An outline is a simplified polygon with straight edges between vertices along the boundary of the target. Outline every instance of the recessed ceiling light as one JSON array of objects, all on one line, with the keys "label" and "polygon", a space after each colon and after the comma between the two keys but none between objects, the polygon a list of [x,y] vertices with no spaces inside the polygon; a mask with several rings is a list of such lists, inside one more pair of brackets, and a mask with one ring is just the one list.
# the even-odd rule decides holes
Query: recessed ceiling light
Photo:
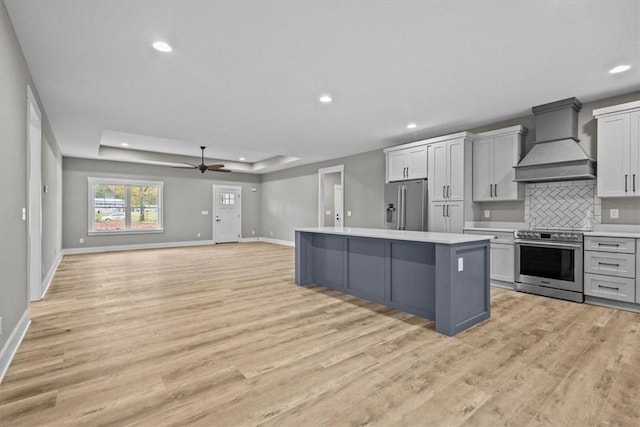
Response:
[{"label": "recessed ceiling light", "polygon": [[128,143],[124,142],[123,141],[120,145],[124,147],[128,147],[129,145]]},{"label": "recessed ceiling light", "polygon": [[319,99],[320,102],[325,103],[330,103],[332,100],[331,96],[327,94],[323,94]]},{"label": "recessed ceiling light", "polygon": [[247,159],[244,157],[240,157],[239,159],[240,161],[244,161]]},{"label": "recessed ceiling light", "polygon": [[609,70],[609,73],[614,74],[621,73],[626,71],[630,69],[632,67],[629,65],[619,65]]},{"label": "recessed ceiling light", "polygon": [[162,41],[155,41],[152,46],[158,51],[167,53],[172,51],[172,47],[167,43]]},{"label": "recessed ceiling light", "polygon": [[417,124],[415,123],[409,123],[407,126],[408,129],[415,129],[417,126]]}]

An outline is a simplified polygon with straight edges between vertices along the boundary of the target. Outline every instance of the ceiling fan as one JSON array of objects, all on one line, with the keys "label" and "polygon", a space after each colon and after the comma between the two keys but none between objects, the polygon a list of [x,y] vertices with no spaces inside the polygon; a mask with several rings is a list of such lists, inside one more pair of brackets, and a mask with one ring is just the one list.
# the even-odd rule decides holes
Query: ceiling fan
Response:
[{"label": "ceiling fan", "polygon": [[189,168],[198,169],[203,174],[206,170],[217,172],[230,172],[232,171],[224,168],[224,164],[216,164],[206,165],[204,162],[204,154],[205,146],[199,146],[202,151],[201,164],[197,165],[185,162],[184,163],[190,167],[179,166],[175,168],[184,168],[191,169]]}]

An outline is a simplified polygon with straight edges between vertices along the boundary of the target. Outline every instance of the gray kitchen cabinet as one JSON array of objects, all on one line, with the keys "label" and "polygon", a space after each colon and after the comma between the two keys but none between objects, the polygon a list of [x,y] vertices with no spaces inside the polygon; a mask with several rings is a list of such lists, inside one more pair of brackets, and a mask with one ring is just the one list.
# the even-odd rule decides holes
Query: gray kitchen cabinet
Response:
[{"label": "gray kitchen cabinet", "polygon": [[594,110],[593,115],[597,118],[598,164],[598,180],[597,185],[598,197],[640,197],[640,101],[627,103]]},{"label": "gray kitchen cabinet", "polygon": [[638,302],[637,269],[639,263],[636,248],[636,240],[631,238],[594,236],[586,236],[584,243],[584,295],[626,302]]},{"label": "gray kitchen cabinet", "polygon": [[524,196],[524,184],[515,182],[515,168],[522,156],[523,139],[527,132],[526,128],[522,126],[515,126],[477,134],[473,144],[473,202],[496,201],[505,201],[522,200]]},{"label": "gray kitchen cabinet", "polygon": [[386,183],[390,182],[417,179],[427,178],[427,145],[415,145],[420,143],[419,142],[391,148],[385,150],[386,162]]},{"label": "gray kitchen cabinet", "polygon": [[507,283],[508,287],[512,287],[515,277],[515,255],[514,236],[513,232],[497,231],[486,231],[464,230],[464,234],[487,235],[493,236],[490,246],[491,250],[490,253],[491,260],[490,275],[491,281],[497,281]]}]

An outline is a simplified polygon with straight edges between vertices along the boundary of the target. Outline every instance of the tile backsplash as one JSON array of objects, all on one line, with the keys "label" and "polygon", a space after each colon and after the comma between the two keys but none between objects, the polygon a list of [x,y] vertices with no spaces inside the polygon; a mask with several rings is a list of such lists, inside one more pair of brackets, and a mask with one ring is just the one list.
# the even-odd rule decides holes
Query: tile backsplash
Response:
[{"label": "tile backsplash", "polygon": [[567,181],[543,183],[530,183],[525,185],[525,221],[533,228],[558,228],[581,229],[592,229],[594,225],[601,222],[601,201],[596,195],[596,180],[581,180],[579,181]]}]

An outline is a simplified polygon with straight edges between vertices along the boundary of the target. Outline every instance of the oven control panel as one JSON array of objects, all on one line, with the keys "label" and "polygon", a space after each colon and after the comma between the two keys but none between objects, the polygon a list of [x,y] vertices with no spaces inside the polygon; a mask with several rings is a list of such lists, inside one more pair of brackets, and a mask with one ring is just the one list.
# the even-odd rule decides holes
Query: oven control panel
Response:
[{"label": "oven control panel", "polygon": [[528,230],[519,230],[515,232],[515,238],[523,240],[531,240],[554,241],[582,242],[583,238],[583,233],[567,231],[548,231]]}]

